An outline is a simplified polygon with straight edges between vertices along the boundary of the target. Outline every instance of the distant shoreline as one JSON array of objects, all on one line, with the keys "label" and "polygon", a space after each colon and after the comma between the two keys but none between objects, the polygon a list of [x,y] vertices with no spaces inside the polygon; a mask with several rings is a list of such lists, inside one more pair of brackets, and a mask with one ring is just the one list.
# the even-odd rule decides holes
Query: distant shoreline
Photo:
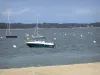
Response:
[{"label": "distant shoreline", "polygon": [[[30,28],[11,28],[11,30],[21,30],[28,29],[32,29]],[[72,27],[73,28],[100,28],[98,27]],[[0,28],[0,30],[8,30],[5,28]],[[41,29],[40,26],[39,28]],[[59,27],[62,28],[64,27]],[[56,29],[57,29],[57,28],[53,28]],[[33,28],[35,28],[34,26]],[[45,26],[45,28],[46,28],[46,27]],[[58,28],[58,29],[59,29],[60,28]],[[71,28],[71,27],[70,27],[70,28]]]},{"label": "distant shoreline", "polygon": [[[55,23],[39,23],[38,26],[40,28],[70,28],[83,27],[100,27],[100,22],[95,22],[97,23],[88,23],[90,24],[86,23],[61,23],[63,24]],[[34,24],[30,24],[16,23],[11,23],[10,26],[10,28],[15,29],[21,29],[32,28],[36,27],[36,26],[35,22]],[[7,23],[0,23],[0,29],[4,29],[8,28],[7,25]]]}]

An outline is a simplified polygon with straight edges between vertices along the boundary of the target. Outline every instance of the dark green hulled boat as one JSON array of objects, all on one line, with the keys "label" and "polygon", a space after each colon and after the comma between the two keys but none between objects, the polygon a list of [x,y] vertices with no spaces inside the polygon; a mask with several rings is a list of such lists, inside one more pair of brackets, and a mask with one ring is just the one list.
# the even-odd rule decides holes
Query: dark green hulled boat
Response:
[{"label": "dark green hulled boat", "polygon": [[[39,34],[38,31],[38,17],[37,15],[37,20],[36,29],[35,27],[34,35],[32,35],[32,37],[35,41],[30,41],[26,42],[26,46],[27,45],[30,47],[41,48],[45,47],[46,48],[54,48],[55,44],[54,46],[54,43],[50,42],[40,41],[42,40],[38,41],[37,40],[41,39],[45,39],[46,37]],[[28,34],[26,39],[29,40],[30,40],[30,38]]]},{"label": "dark green hulled boat", "polygon": [[30,47],[43,48],[43,47],[48,48],[54,48],[55,47],[54,43],[50,42],[40,41],[29,41],[31,42],[26,42],[26,44]]}]

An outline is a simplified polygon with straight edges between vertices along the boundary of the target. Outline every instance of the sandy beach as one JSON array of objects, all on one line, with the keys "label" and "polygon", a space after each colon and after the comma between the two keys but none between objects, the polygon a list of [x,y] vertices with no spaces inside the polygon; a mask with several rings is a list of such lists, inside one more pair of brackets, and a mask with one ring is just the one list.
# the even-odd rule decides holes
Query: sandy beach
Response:
[{"label": "sandy beach", "polygon": [[4,69],[0,69],[0,75],[100,75],[100,62],[95,62],[97,63],[89,63],[79,64],[65,65],[50,66],[38,67],[32,67],[22,68],[18,68]]}]

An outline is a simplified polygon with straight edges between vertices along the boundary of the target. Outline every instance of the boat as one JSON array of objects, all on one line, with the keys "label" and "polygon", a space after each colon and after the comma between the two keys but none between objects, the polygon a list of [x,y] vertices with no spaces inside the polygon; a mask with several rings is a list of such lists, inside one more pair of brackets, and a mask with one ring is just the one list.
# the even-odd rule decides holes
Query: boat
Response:
[{"label": "boat", "polygon": [[[10,24],[10,12],[8,12],[8,22],[6,32],[6,38],[16,38],[19,37],[15,35],[11,35],[11,31],[10,27],[11,29]],[[8,30],[8,34],[7,32]]]},{"label": "boat", "polygon": [[47,48],[54,48],[55,46],[56,45],[52,42],[39,41],[30,41],[25,43],[30,47],[41,48],[41,47],[44,48],[44,47]]},{"label": "boat", "polygon": [[6,36],[6,38],[17,38],[17,36],[12,35],[14,36],[10,35],[7,35],[9,36]]},{"label": "boat", "polygon": [[38,15],[37,17],[37,21],[34,33],[34,35],[32,35],[32,38],[37,39],[35,38],[39,39],[43,39],[47,37],[40,35],[38,31],[39,31],[38,22]]},{"label": "boat", "polygon": [[30,36],[28,35],[26,38],[26,40],[29,40],[26,42],[26,46],[27,45],[32,48],[32,47],[37,48],[54,48],[55,46],[56,45],[52,42],[47,42],[43,40],[46,38],[46,37],[39,34],[38,31],[39,27],[38,26],[38,16],[37,18],[37,22],[36,27],[34,32],[34,36],[33,34],[32,37],[34,40],[30,40]]}]

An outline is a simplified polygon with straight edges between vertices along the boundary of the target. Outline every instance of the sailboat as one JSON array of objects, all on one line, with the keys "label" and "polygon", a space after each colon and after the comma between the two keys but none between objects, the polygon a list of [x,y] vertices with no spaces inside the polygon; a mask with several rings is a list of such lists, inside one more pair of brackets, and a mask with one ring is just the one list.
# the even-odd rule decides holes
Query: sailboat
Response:
[{"label": "sailboat", "polygon": [[31,36],[35,39],[41,39],[46,38],[46,37],[39,34],[38,29],[39,31],[38,22],[38,15],[37,17],[37,21],[34,33],[35,34]]},{"label": "sailboat", "polygon": [[[11,35],[11,31],[10,27],[11,29],[10,24],[10,12],[8,12],[8,21],[7,28],[9,29],[6,29],[6,38],[17,38],[17,36],[15,35]],[[8,34],[7,32],[8,30]]]},{"label": "sailboat", "polygon": [[[36,35],[35,36],[31,36],[35,39],[27,42],[26,41],[26,45],[30,46],[28,47],[41,48],[54,48],[55,46],[56,45],[52,42],[47,42],[43,40],[43,41],[39,39],[42,39],[46,37],[41,35],[38,33],[38,19],[37,17],[37,22],[35,31],[36,33]],[[28,37],[29,39],[29,36]]]}]

